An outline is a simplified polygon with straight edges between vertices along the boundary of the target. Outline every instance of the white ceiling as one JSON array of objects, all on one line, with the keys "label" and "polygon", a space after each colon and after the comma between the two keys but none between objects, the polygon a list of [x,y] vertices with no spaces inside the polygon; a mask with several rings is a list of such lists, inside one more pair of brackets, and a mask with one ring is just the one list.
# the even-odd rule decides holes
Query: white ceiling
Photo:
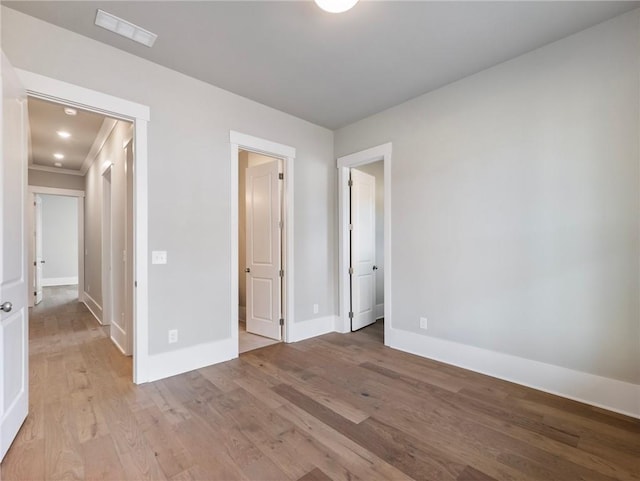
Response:
[{"label": "white ceiling", "polygon": [[[3,1],[4,5],[108,44],[320,125],[335,129],[638,7],[640,2],[592,1],[433,2],[361,1],[352,11],[337,15],[321,12],[311,1],[259,2],[83,1]],[[159,38],[151,50],[93,25],[97,7],[111,12],[158,34]]]},{"label": "white ceiling", "polygon": [[[69,116],[64,113],[64,106],[56,103],[29,97],[28,102],[31,147],[29,160],[30,166],[53,168],[60,172],[71,171],[81,172],[81,167],[90,152],[106,118],[104,115],[77,109],[77,116]],[[57,131],[66,131],[72,135],[65,139],[57,136]],[[60,153],[64,155],[64,159],[58,160],[54,158],[53,153]],[[62,162],[62,169],[54,166],[54,162]]]}]

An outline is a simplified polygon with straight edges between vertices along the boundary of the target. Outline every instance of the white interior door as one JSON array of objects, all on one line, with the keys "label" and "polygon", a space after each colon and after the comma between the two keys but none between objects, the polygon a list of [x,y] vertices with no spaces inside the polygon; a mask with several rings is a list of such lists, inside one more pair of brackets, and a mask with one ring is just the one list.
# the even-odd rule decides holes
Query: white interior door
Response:
[{"label": "white interior door", "polygon": [[351,327],[352,331],[362,328],[375,322],[375,198],[375,177],[351,168],[351,204],[350,208],[351,222],[351,310],[352,314]]},{"label": "white interior door", "polygon": [[35,300],[35,304],[39,304],[43,298],[42,277],[43,279],[43,266],[44,262],[43,255],[42,221],[42,200],[41,196],[36,194],[34,201],[34,215],[35,219],[34,230],[35,256],[34,266],[35,274],[34,284]]},{"label": "white interior door", "polygon": [[245,180],[246,207],[246,327],[248,332],[279,340],[281,339],[281,328],[280,324],[282,281],[280,274],[281,266],[281,232],[280,228],[281,214],[281,197],[279,175],[279,161],[275,161],[247,168]]},{"label": "white interior door", "polygon": [[0,461],[4,457],[28,413],[28,285],[26,217],[27,194],[27,119],[26,94],[6,57],[1,53],[2,114],[0,180],[0,283]]}]

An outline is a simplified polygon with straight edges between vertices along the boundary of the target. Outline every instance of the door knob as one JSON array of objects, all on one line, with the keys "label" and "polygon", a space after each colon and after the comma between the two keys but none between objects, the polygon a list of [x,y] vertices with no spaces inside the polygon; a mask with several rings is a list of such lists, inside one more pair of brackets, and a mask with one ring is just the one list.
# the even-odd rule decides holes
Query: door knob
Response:
[{"label": "door knob", "polygon": [[376,270],[378,270],[378,268],[375,264],[373,267],[374,272]]},{"label": "door knob", "polygon": [[0,310],[1,310],[8,313],[9,312],[12,310],[12,303],[10,302],[5,302],[0,305]]},{"label": "door knob", "polygon": [[252,272],[249,270],[251,269],[247,267],[246,269],[245,267],[245,272],[248,273]]}]

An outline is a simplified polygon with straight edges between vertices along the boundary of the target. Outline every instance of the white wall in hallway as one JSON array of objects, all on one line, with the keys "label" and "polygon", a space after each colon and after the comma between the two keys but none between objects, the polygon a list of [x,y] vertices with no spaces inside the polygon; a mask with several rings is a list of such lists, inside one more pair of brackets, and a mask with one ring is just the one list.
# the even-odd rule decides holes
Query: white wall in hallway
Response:
[{"label": "white wall in hallway", "polygon": [[42,202],[42,224],[43,258],[46,262],[43,266],[43,286],[78,284],[78,199],[74,197],[41,194]]}]

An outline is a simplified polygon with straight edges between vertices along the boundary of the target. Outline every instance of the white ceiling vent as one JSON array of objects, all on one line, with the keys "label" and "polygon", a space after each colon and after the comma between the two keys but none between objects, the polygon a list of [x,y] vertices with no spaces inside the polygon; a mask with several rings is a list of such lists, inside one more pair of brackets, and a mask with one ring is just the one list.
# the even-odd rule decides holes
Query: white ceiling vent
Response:
[{"label": "white ceiling vent", "polygon": [[157,35],[132,23],[118,17],[102,10],[98,9],[96,14],[95,23],[98,26],[142,44],[148,47],[152,47],[157,37]]}]

